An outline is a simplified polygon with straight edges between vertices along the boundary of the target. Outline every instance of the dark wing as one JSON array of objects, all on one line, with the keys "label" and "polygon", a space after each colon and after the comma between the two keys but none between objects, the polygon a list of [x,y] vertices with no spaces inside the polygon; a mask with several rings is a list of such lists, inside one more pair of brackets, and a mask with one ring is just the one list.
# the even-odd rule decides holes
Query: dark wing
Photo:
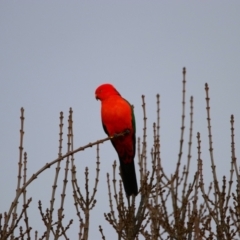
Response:
[{"label": "dark wing", "polygon": [[122,162],[120,158],[120,163],[121,175],[124,187],[127,197],[131,196],[132,194],[136,196],[138,193],[138,187],[135,169],[134,159],[135,155],[136,143],[136,126],[134,112],[134,108],[126,99],[126,101],[129,105],[131,107],[132,127],[133,131],[132,135],[133,151],[133,157],[131,162],[126,164],[123,163],[123,159],[122,158]]},{"label": "dark wing", "polygon": [[136,126],[135,117],[133,109],[134,108],[133,105],[131,105],[132,109],[132,122],[133,130],[134,132],[132,137],[133,139],[132,138],[133,142],[134,154],[134,158],[135,156],[136,142]]},{"label": "dark wing", "polygon": [[135,157],[136,141],[136,125],[134,111],[134,106],[132,105],[126,100],[126,101],[129,105],[131,107],[132,123],[133,133],[132,137],[133,145],[133,152],[134,150],[133,158]]}]

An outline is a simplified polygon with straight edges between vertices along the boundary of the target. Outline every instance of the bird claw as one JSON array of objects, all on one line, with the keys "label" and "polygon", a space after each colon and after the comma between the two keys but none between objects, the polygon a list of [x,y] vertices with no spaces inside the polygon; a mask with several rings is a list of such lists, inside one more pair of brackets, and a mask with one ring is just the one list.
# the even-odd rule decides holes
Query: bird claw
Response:
[{"label": "bird claw", "polygon": [[128,129],[125,130],[121,133],[114,133],[112,137],[110,138],[116,138],[121,135],[124,135],[122,136],[130,134],[130,130]]},{"label": "bird claw", "polygon": [[124,133],[124,134],[128,135],[130,132],[129,128],[128,130],[127,128]]}]

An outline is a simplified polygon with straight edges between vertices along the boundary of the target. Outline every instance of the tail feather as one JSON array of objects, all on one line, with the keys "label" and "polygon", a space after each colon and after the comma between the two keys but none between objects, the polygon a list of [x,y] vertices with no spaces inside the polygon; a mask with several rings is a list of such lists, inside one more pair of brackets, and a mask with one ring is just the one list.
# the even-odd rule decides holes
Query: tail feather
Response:
[{"label": "tail feather", "polygon": [[120,160],[120,165],[121,175],[125,191],[127,196],[135,195],[135,197],[138,193],[138,189],[136,176],[135,169],[134,161],[132,161],[129,163],[122,163],[124,162]]}]

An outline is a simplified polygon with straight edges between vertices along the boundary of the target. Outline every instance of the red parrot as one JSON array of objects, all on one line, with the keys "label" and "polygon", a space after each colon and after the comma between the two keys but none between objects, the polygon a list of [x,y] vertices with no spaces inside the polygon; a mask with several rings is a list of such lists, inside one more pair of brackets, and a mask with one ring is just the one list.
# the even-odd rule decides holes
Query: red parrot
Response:
[{"label": "red parrot", "polygon": [[111,140],[112,143],[118,155],[120,163],[120,171],[124,187],[127,197],[138,194],[138,189],[134,163],[136,138],[135,135],[135,120],[134,116],[133,109],[129,102],[123,98],[121,96],[114,86],[110,84],[103,84],[96,89],[95,94],[96,99],[101,101],[101,115],[103,128],[105,132],[108,136],[113,136],[128,130],[128,134],[124,136],[118,137]]}]

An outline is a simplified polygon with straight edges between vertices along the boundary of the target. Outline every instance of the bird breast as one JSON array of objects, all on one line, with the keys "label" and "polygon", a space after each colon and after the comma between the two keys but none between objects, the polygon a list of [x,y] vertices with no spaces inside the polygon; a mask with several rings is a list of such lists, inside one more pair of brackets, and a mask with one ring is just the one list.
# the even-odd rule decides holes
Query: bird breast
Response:
[{"label": "bird breast", "polygon": [[127,101],[121,98],[117,98],[115,97],[114,99],[112,98],[102,101],[102,106],[101,110],[102,120],[108,132],[111,136],[118,133],[122,132],[127,129],[132,130],[132,112],[131,107]]}]

